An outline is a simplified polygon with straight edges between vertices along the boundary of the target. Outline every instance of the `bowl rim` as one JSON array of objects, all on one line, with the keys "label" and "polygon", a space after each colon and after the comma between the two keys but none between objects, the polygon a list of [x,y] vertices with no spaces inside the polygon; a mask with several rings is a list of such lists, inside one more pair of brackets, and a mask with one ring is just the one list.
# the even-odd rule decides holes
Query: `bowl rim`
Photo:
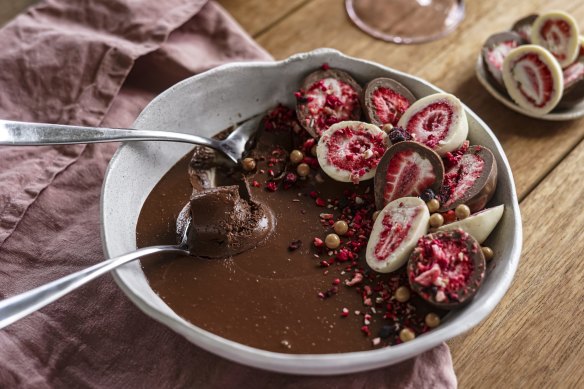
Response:
[{"label": "bowl rim", "polygon": [[[505,260],[507,268],[502,274],[485,304],[476,307],[473,314],[463,322],[453,322],[447,327],[438,327],[411,342],[372,350],[330,354],[291,354],[268,351],[241,344],[206,331],[188,322],[177,315],[178,319],[163,314],[149,302],[135,293],[124,281],[120,272],[126,265],[111,272],[117,285],[135,305],[150,317],[162,323],[193,342],[190,336],[194,334],[198,337],[196,346],[235,362],[265,370],[295,374],[318,375],[335,375],[370,370],[398,363],[415,356],[467,331],[484,320],[500,301],[510,286],[519,262],[522,245],[522,226],[519,206],[514,182],[509,163],[500,143],[485,122],[463,104],[466,114],[471,116],[492,140],[501,158],[499,162],[504,166],[509,176],[509,190],[511,194],[511,205],[514,217],[513,224],[515,236],[509,255]],[[172,86],[154,98],[144,109],[134,123],[136,127],[146,112],[177,89],[197,82],[202,78],[214,76],[228,69],[233,69],[281,67],[293,62],[301,61],[313,57],[322,57],[324,62],[333,58],[370,65],[382,71],[395,74],[419,83],[437,92],[444,92],[439,88],[418,77],[396,70],[375,62],[348,56],[335,49],[321,48],[309,52],[299,53],[280,61],[265,61],[239,62],[226,64],[186,79]],[[113,257],[107,242],[106,227],[108,220],[105,210],[105,204],[108,200],[108,189],[112,170],[116,162],[129,146],[127,141],[116,151],[106,170],[100,200],[101,234],[104,254],[108,258]],[[217,349],[218,344],[223,347]]]}]

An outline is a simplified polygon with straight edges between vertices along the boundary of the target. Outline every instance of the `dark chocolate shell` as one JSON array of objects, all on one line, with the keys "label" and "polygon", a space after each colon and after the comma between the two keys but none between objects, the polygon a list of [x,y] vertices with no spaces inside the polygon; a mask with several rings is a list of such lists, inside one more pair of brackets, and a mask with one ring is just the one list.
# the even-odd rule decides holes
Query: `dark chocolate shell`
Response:
[{"label": "dark chocolate shell", "polygon": [[[459,229],[450,231],[441,231],[423,236],[410,256],[407,267],[408,277],[411,289],[417,293],[420,297],[435,307],[448,310],[458,308],[470,302],[480,287],[485,276],[486,263],[484,255],[478,242],[471,235]],[[449,277],[456,266],[458,274],[462,273],[464,277],[453,279]],[[437,241],[440,245],[434,245]],[[436,250],[434,246],[440,247]]]},{"label": "dark chocolate shell", "polygon": [[531,29],[534,22],[539,15],[537,14],[531,14],[527,16],[520,19],[515,22],[511,28],[511,30],[519,35],[523,41],[524,44],[528,44],[531,43]]},{"label": "dark chocolate shell", "polygon": [[430,188],[437,194],[442,184],[444,173],[444,165],[438,154],[431,149],[417,142],[409,141],[405,141],[394,144],[387,150],[378,164],[374,182],[376,207],[380,210],[388,203],[398,198],[412,196],[418,196],[426,189]]},{"label": "dark chocolate shell", "polygon": [[[365,86],[362,98],[361,104],[367,119],[371,123],[381,127],[388,123],[396,126],[403,113],[416,99],[412,92],[403,85],[397,81],[389,78],[377,78],[372,80]],[[387,113],[379,112],[379,107],[376,107],[375,100],[380,92],[385,92],[383,97],[385,108],[389,108],[390,112]]]},{"label": "dark chocolate shell", "polygon": [[[443,185],[440,191],[440,199],[441,207],[438,212],[444,212],[455,208],[460,204],[466,204],[470,209],[472,213],[478,212],[484,208],[495,192],[497,181],[497,167],[495,158],[492,152],[487,148],[483,146],[476,145],[470,147],[454,166],[445,171]],[[451,195],[457,187],[465,185],[463,195],[451,201]],[[478,172],[468,165],[473,161],[479,159],[483,161],[481,170]]]},{"label": "dark chocolate shell", "polygon": [[509,31],[494,34],[489,37],[483,46],[482,51],[482,55],[483,65],[486,71],[487,77],[491,85],[497,88],[502,93],[507,94],[503,81],[502,70],[503,61],[507,53],[514,48],[518,47],[523,43],[521,38],[517,33]]},{"label": "dark chocolate shell", "polygon": [[[307,130],[313,137],[318,138],[331,125],[339,121],[359,120],[362,112],[361,108],[360,97],[362,93],[362,88],[349,74],[344,71],[337,69],[321,69],[309,74],[304,80],[300,91],[297,96],[296,113],[301,126]],[[311,104],[313,101],[310,96],[311,91],[313,86],[320,81],[329,78],[337,80],[348,86],[353,90],[349,99],[351,106],[341,115],[323,112],[315,114],[311,113]],[[326,101],[324,106],[316,108],[322,109],[326,108]],[[332,112],[331,108],[328,112]]]}]

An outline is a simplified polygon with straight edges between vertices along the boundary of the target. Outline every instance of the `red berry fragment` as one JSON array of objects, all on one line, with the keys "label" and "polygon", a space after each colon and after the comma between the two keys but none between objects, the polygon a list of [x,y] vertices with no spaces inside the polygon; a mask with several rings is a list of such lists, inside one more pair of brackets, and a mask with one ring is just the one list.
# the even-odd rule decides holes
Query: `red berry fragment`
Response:
[{"label": "red berry fragment", "polygon": [[407,110],[399,121],[398,126],[403,128],[412,135],[413,140],[423,144],[432,149],[440,155],[458,148],[464,141],[468,133],[468,122],[461,102],[454,95],[443,93],[432,94],[417,101]]},{"label": "red berry fragment", "polygon": [[396,125],[403,114],[415,100],[414,95],[404,86],[400,83],[392,79],[386,78],[376,78],[368,83],[365,88],[363,96],[363,108],[368,120],[372,123],[380,127],[386,124]]},{"label": "red berry fragment", "polygon": [[563,93],[562,71],[558,62],[548,51],[540,46],[532,45],[523,45],[509,52],[503,63],[503,79],[507,92],[518,105],[536,115],[542,115],[546,114],[556,107]]},{"label": "red berry fragment", "polygon": [[483,209],[494,193],[497,181],[497,168],[494,156],[490,150],[483,146],[479,146],[475,145],[470,147],[445,173],[442,187],[439,195],[441,207],[438,211],[443,212],[454,209],[460,204],[466,204],[473,213]]},{"label": "red berry fragment", "polygon": [[353,78],[346,72],[335,69],[322,69],[308,75],[303,83],[302,90],[296,94],[297,100],[296,112],[300,123],[313,137],[317,138],[333,124],[347,120],[358,120],[362,114],[359,99],[361,88]]},{"label": "red berry fragment", "polygon": [[387,147],[387,135],[375,125],[356,121],[346,121],[334,125],[321,135],[317,148],[318,162],[325,173],[337,181],[358,183],[360,181],[373,178],[378,164]]},{"label": "red berry fragment", "polygon": [[472,236],[462,230],[446,231],[427,235],[420,238],[417,245],[409,259],[407,268],[409,281],[411,288],[430,304],[443,309],[452,309],[468,303],[474,296],[482,283],[485,272],[485,259],[479,244]]},{"label": "red berry fragment", "polygon": [[531,33],[531,40],[533,44],[541,46],[550,52],[558,61],[562,67],[566,67],[576,60],[579,50],[579,30],[578,25],[574,18],[565,12],[559,11],[551,11],[538,16],[533,23]]},{"label": "red berry fragment", "polygon": [[373,270],[383,273],[388,273],[396,270],[405,264],[418,239],[427,232],[430,215],[425,203],[417,197],[404,197],[387,204],[380,213],[375,222],[367,245],[366,254],[367,263]]},{"label": "red berry fragment", "polygon": [[388,203],[399,198],[409,196],[419,196],[425,190],[429,188],[436,192],[440,189],[443,180],[444,168],[442,160],[435,152],[419,143],[410,141],[397,143],[389,148],[379,163],[375,177],[375,197],[377,209],[381,209]]}]

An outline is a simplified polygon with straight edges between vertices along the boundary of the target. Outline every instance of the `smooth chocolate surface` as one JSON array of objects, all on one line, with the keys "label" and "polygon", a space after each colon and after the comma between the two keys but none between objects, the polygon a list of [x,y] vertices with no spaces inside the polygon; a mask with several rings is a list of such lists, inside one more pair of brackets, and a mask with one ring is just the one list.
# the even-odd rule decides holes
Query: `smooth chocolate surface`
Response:
[{"label": "smooth chocolate surface", "polygon": [[[142,260],[142,265],[151,287],[176,313],[199,327],[231,340],[265,350],[289,353],[335,353],[373,349],[372,339],[383,333],[384,337],[377,348],[399,342],[399,333],[393,330],[405,324],[419,334],[429,329],[422,324],[429,306],[416,296],[404,304],[393,301],[393,293],[398,286],[409,284],[404,270],[388,275],[379,275],[367,269],[364,250],[354,261],[338,262],[324,267],[321,263],[335,257],[334,253],[314,247],[314,237],[323,238],[332,231],[332,226],[322,224],[322,213],[331,214],[336,221],[348,194],[372,198],[371,182],[356,186],[331,180],[321,171],[313,169],[309,179],[296,181],[288,190],[281,185],[274,193],[266,188],[266,176],[271,169],[277,179],[281,169],[296,171],[287,161],[279,163],[271,157],[276,146],[281,145],[283,150],[290,150],[294,141],[290,135],[280,133],[263,135],[253,156],[258,158],[258,170],[247,175],[251,198],[269,208],[274,216],[274,231],[264,242],[258,242],[257,247],[226,258],[218,259],[168,256]],[[144,204],[137,227],[137,239],[139,247],[175,242],[175,219],[189,197],[192,188],[187,175],[189,156],[185,156],[155,187]],[[217,172],[215,182],[219,185],[241,185],[241,173],[229,175]],[[196,182],[195,193],[200,193],[211,180],[202,171],[198,176],[191,174],[190,179]],[[345,282],[353,279],[357,271],[365,275],[365,280],[357,285],[347,286]],[[366,334],[363,330],[366,312],[371,312],[371,306],[378,312],[370,316]],[[361,204],[369,218],[375,208],[372,199],[369,204]],[[323,199],[332,206],[318,206],[313,194],[318,192],[318,199]],[[392,318],[383,318],[387,311]],[[368,297],[370,306],[363,304]]]}]

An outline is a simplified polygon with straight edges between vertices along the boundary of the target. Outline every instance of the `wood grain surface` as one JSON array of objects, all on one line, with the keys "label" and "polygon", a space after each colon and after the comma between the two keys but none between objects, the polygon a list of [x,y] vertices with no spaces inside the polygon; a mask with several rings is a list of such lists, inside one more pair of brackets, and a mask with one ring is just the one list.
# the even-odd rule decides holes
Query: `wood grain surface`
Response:
[{"label": "wood grain surface", "polygon": [[[458,96],[491,127],[501,142],[510,161],[520,197],[524,231],[523,253],[517,274],[507,295],[487,320],[468,333],[450,342],[455,368],[461,388],[525,387],[529,388],[584,387],[584,232],[584,119],[558,123],[541,121],[524,117],[504,107],[484,91],[474,76],[474,65],[482,43],[492,33],[506,29],[517,19],[525,15],[552,9],[570,11],[584,30],[584,2],[569,0],[518,0],[466,1],[466,18],[454,33],[438,41],[419,45],[403,46],[389,44],[369,37],[354,26],[346,15],[342,0],[218,0],[253,37],[278,60],[295,53],[322,47],[332,47],[350,55],[367,59],[419,76]],[[0,25],[35,1],[31,0],[5,0],[0,3]]]}]

